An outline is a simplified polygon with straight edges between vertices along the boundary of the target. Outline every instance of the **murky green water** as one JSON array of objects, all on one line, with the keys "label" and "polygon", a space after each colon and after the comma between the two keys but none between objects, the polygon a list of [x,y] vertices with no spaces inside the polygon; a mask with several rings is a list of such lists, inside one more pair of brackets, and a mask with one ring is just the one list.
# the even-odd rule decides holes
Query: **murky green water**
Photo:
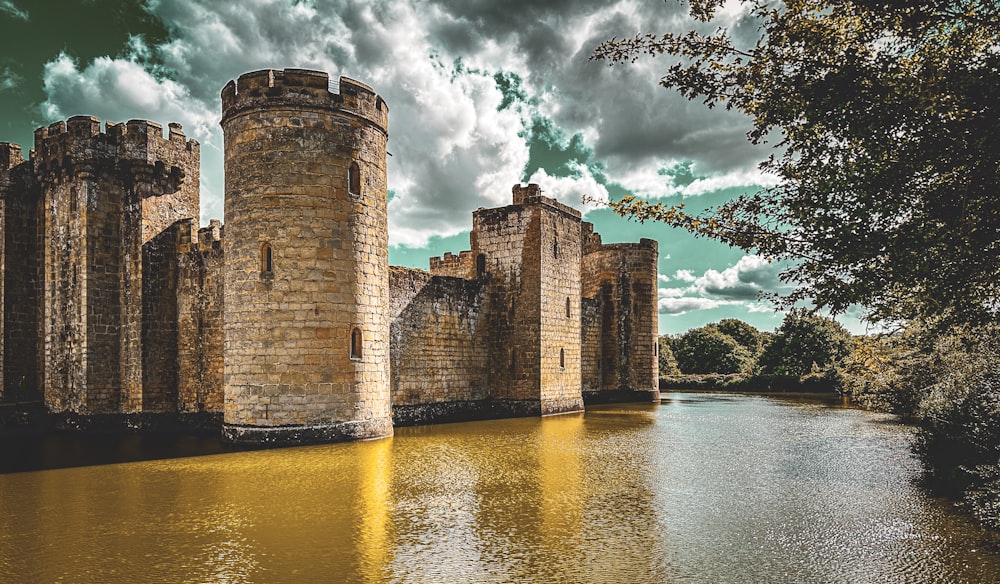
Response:
[{"label": "murky green water", "polygon": [[913,431],[886,418],[861,411],[758,397],[667,393],[662,405],[593,408],[585,414],[399,429],[393,439],[362,443],[235,453],[0,475],[0,582],[525,582],[988,582],[1000,580],[1000,539],[976,527],[948,503],[928,497],[915,482],[920,467],[907,448]]}]

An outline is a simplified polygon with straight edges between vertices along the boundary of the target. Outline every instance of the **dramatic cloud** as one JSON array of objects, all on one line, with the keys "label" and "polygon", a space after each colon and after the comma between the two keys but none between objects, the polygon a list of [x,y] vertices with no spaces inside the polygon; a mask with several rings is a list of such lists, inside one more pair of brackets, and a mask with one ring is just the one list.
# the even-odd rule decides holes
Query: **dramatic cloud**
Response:
[{"label": "dramatic cloud", "polygon": [[736,305],[741,303],[733,301],[724,301],[707,298],[693,297],[682,297],[678,298],[661,298],[658,303],[658,309],[660,314],[673,315],[679,315],[694,311],[712,309],[727,305]]},{"label": "dramatic cloud", "polygon": [[758,256],[748,255],[742,257],[737,263],[721,272],[711,269],[707,271],[693,282],[692,288],[701,294],[722,298],[737,299],[755,299],[763,291],[775,291],[788,287],[777,278],[779,274],[784,268],[784,264],[770,263]]},{"label": "dramatic cloud", "polygon": [[770,292],[788,293],[790,286],[780,281],[779,274],[787,265],[779,263],[771,263],[758,256],[746,255],[739,259],[737,263],[720,272],[713,269],[706,270],[701,276],[696,276],[689,270],[677,270],[673,279],[688,284],[684,286],[659,289],[659,309],[662,314],[681,314],[695,310],[710,309],[726,305],[741,305],[751,312],[773,311],[773,307],[769,303],[760,301],[760,294]]},{"label": "dramatic cloud", "polygon": [[[153,46],[133,37],[120,55],[77,64],[70,55],[60,55],[46,65],[44,114],[52,120],[77,113],[183,122],[187,133],[203,142],[203,220],[221,215],[222,173],[218,94],[225,82],[251,69],[293,67],[316,68],[368,82],[382,94],[390,108],[389,170],[391,242],[419,248],[432,236],[449,237],[468,229],[471,210],[507,203],[513,182],[538,182],[549,195],[578,207],[583,194],[602,201],[613,183],[645,196],[696,195],[720,187],[764,184],[755,167],[762,154],[746,144],[747,121],[736,113],[704,108],[656,85],[665,60],[641,60],[636,64],[611,67],[587,59],[599,41],[644,32],[710,26],[689,21],[680,4],[582,1],[496,3],[487,1],[434,0],[424,3],[390,0],[360,3],[349,0],[249,0],[235,4],[201,0],[148,0],[146,6],[169,30],[168,40]],[[664,165],[689,161],[700,176],[682,185],[663,175]],[[747,17],[736,1],[724,11],[724,23],[743,28]],[[13,13],[14,4],[1,0],[0,9]],[[540,143],[548,144],[544,154],[533,150]]]},{"label": "dramatic cloud", "polygon": [[175,121],[181,123],[187,136],[197,139],[202,145],[202,167],[208,172],[203,172],[201,186],[203,219],[222,217],[223,186],[222,178],[221,133],[217,128],[219,114],[204,102],[191,95],[188,87],[172,80],[158,78],[148,71],[138,60],[141,56],[141,45],[133,42],[133,50],[127,58],[99,57],[82,69],[69,55],[61,54],[44,66],[43,85],[48,98],[42,105],[42,113],[50,120],[62,119],[75,115],[93,115],[104,121],[122,122],[131,119],[151,119],[163,125]]},{"label": "dramatic cloud", "polygon": [[29,13],[25,10],[21,9],[10,0],[0,0],[0,12],[5,13],[14,18],[26,21],[29,21]]}]

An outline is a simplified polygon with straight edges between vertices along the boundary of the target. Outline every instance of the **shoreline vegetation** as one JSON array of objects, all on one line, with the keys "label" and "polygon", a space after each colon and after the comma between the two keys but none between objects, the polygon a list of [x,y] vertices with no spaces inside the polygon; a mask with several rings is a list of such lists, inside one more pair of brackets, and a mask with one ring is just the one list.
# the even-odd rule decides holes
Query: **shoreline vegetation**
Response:
[{"label": "shoreline vegetation", "polygon": [[705,374],[693,374],[691,375],[673,375],[659,378],[659,390],[664,391],[685,391],[689,390],[769,394],[776,393],[796,393],[842,395],[840,383],[823,375],[808,375],[804,376],[778,375]]}]

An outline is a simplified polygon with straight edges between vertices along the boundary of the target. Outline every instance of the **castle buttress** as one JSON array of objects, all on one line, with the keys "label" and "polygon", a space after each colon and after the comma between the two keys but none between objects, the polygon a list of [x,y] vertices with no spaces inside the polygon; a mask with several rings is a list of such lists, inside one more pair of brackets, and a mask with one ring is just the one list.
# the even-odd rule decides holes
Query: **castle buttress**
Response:
[{"label": "castle buttress", "polygon": [[474,212],[469,251],[430,259],[430,271],[388,266],[386,151],[389,107],[369,86],[343,77],[333,87],[324,72],[288,69],[248,72],[222,89],[227,221],[198,229],[199,147],[176,123],[163,127],[143,120],[101,126],[95,118],[80,116],[39,129],[27,161],[18,145],[0,143],[0,404],[42,402],[49,413],[83,422],[96,418],[139,423],[137,416],[207,414],[221,420],[224,437],[235,442],[286,444],[391,436],[393,425],[582,411],[585,402],[657,400],[656,241],[605,245],[578,211],[543,195],[538,185],[514,186],[511,205]]}]

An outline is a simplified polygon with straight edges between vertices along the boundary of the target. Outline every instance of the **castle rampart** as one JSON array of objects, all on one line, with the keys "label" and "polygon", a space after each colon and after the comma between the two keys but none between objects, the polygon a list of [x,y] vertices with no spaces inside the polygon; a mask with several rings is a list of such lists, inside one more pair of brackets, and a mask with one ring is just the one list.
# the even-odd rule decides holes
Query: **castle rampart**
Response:
[{"label": "castle rampart", "polygon": [[510,205],[474,211],[469,250],[430,259],[430,271],[388,266],[386,159],[388,107],[370,87],[344,77],[332,86],[326,73],[288,69],[251,72],[227,84],[222,93],[226,175],[226,227],[217,221],[198,228],[199,146],[178,125],[132,120],[120,125],[80,115],[35,131],[35,147],[26,161],[17,145],[0,144],[0,401],[43,401],[48,411],[80,422],[100,418],[138,424],[149,415],[185,416],[209,413],[222,419],[223,436],[230,441],[283,444],[390,436],[393,425],[582,411],[585,401],[656,400],[656,241],[607,245],[577,210],[544,195],[539,185],[514,185]]},{"label": "castle rampart", "polygon": [[177,258],[176,298],[177,314],[177,408],[180,413],[221,412],[223,407],[224,288],[223,284],[224,260],[222,241],[225,231],[219,221],[212,220],[209,226],[198,229],[194,218],[177,223],[176,234]]},{"label": "castle rampart", "polygon": [[391,267],[390,288],[394,306],[391,330],[391,367],[393,416],[396,426],[435,421],[491,416],[486,402],[491,395],[488,375],[489,341],[484,320],[488,279],[469,279],[432,275],[421,270]]}]

